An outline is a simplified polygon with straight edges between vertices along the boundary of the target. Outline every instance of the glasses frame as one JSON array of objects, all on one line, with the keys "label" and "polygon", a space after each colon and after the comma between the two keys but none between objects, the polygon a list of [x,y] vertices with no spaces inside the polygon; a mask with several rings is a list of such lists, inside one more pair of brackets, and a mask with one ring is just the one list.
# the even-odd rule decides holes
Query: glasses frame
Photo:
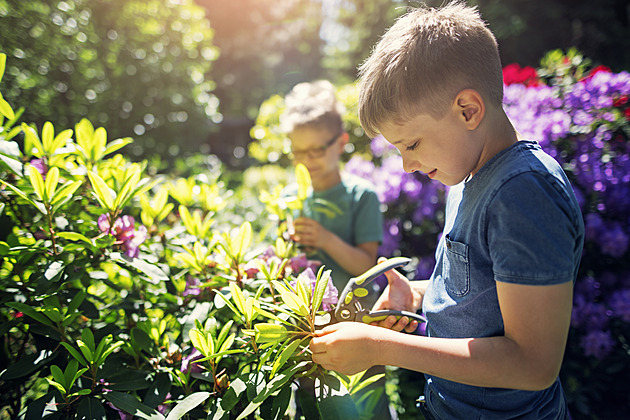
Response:
[{"label": "glasses frame", "polygon": [[315,159],[323,157],[328,149],[336,142],[343,133],[340,132],[334,136],[323,145],[316,148],[312,148],[295,152],[293,151],[289,152],[288,155],[292,160],[302,160],[307,156],[311,159]]}]

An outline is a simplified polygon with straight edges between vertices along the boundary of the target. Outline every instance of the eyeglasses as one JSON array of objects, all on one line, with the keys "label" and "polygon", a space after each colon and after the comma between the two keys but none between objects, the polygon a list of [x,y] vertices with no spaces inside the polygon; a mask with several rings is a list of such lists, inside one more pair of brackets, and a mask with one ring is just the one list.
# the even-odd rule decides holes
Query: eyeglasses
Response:
[{"label": "eyeglasses", "polygon": [[339,137],[340,137],[341,133],[338,133],[332,138],[323,145],[318,147],[304,150],[292,151],[289,153],[289,157],[294,160],[303,160],[307,156],[312,159],[315,159],[323,157],[328,149],[334,144]]}]

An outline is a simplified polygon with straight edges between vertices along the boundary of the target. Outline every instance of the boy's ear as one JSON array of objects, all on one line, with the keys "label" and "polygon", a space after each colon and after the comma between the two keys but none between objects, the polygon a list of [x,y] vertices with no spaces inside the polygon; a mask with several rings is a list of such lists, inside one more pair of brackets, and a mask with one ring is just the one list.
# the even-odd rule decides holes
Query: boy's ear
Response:
[{"label": "boy's ear", "polygon": [[475,130],[482,121],[485,114],[485,105],[482,97],[476,90],[470,89],[465,89],[458,93],[456,97],[455,104],[457,108],[457,112],[461,114],[465,124],[469,130]]}]

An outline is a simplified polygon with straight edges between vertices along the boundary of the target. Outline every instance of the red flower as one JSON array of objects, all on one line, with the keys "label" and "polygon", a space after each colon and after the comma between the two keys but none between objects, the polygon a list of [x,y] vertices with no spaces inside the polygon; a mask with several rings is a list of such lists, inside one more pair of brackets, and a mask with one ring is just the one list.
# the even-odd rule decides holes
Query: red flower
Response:
[{"label": "red flower", "polygon": [[614,99],[613,104],[614,107],[621,107],[627,104],[629,100],[629,99],[628,95],[623,95],[619,97]]},{"label": "red flower", "polygon": [[516,63],[513,63],[508,65],[503,68],[503,77],[505,85],[517,84],[524,84],[528,87],[536,86],[540,85],[540,81],[538,78],[536,70],[532,67],[529,66],[523,67]]},{"label": "red flower", "polygon": [[603,65],[599,65],[591,69],[591,70],[586,77],[583,78],[583,80],[587,80],[591,78],[598,73],[602,72],[605,73],[612,73],[612,70],[608,67]]}]

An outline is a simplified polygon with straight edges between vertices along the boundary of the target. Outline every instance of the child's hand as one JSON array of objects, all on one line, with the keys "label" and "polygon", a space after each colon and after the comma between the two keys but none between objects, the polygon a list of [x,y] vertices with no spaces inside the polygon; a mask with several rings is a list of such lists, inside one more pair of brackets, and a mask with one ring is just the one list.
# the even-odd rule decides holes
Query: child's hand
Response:
[{"label": "child's hand", "polygon": [[313,353],[312,360],[326,369],[349,375],[358,373],[378,364],[374,356],[379,353],[371,344],[379,337],[379,333],[375,326],[354,322],[340,322],[326,327],[316,332],[317,336],[312,338],[309,347]]},{"label": "child's hand", "polygon": [[[402,310],[411,312],[415,312],[422,306],[423,294],[404,276],[395,270],[390,270],[385,273],[388,280],[388,285],[383,292],[375,304],[372,310]],[[379,258],[379,263],[386,260],[383,258]]]},{"label": "child's hand", "polygon": [[318,249],[323,248],[328,235],[329,231],[324,228],[316,221],[312,219],[304,217],[300,217],[294,221],[294,232],[292,236],[293,240],[307,247]]}]

